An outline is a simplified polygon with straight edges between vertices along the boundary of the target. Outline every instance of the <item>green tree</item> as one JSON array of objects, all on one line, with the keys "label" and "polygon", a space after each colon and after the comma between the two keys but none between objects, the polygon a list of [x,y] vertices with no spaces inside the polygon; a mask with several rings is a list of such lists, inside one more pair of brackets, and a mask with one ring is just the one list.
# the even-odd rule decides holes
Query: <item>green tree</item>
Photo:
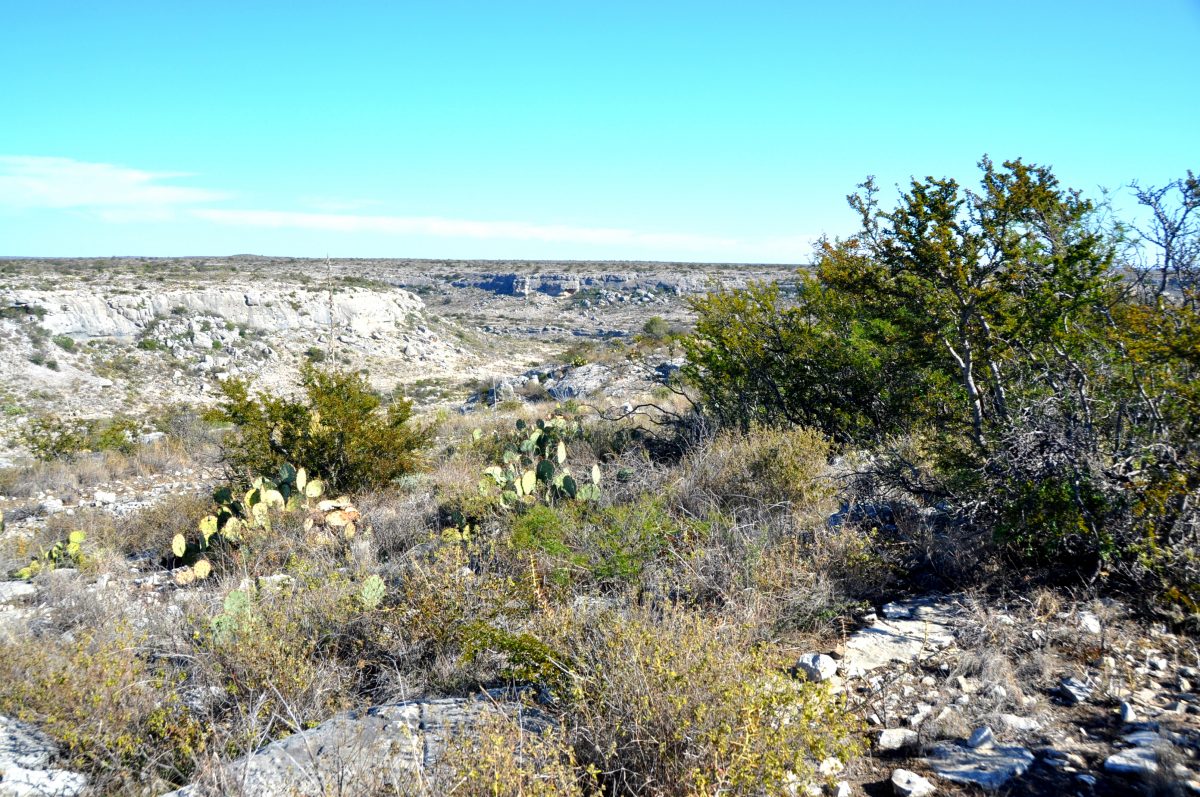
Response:
[{"label": "green tree", "polygon": [[1200,190],[1192,174],[1163,188],[1136,189],[1151,218],[1140,239],[1156,254],[1150,268],[1115,259],[1130,227],[1105,227],[1093,204],[1060,184],[1048,168],[1016,160],[997,165],[984,157],[980,189],[969,191],[950,178],[914,180],[892,210],[881,209],[873,180],[848,198],[862,223],[854,238],[821,242],[814,272],[800,277],[795,300],[785,302],[777,285],[716,292],[694,303],[698,318],[695,335],[687,343],[690,369],[710,412],[723,422],[746,425],[747,419],[816,425],[835,438],[879,446],[887,432],[917,430],[928,463],[882,458],[884,479],[955,508],[959,522],[994,532],[1006,551],[1065,576],[1094,576],[1114,566],[1140,579],[1150,576],[1199,614],[1200,460],[1196,443],[1200,420],[1200,325],[1195,292]]}]

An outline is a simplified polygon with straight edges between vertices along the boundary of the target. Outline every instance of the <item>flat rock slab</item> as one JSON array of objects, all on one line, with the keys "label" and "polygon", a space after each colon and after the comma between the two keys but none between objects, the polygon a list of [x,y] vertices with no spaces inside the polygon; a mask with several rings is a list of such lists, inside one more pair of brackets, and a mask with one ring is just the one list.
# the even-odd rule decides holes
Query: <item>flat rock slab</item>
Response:
[{"label": "flat rock slab", "polygon": [[972,784],[988,790],[999,789],[1013,778],[1024,774],[1034,762],[1034,756],[1028,749],[1018,746],[996,746],[984,749],[971,749],[956,745],[939,745],[925,761],[940,778],[962,784]]},{"label": "flat rock slab", "polygon": [[58,747],[50,738],[33,726],[4,716],[0,716],[0,797],[73,797],[83,792],[88,783],[85,775],[49,767],[50,763],[58,754]]},{"label": "flat rock slab", "polygon": [[[414,784],[437,762],[447,742],[459,734],[468,733],[486,716],[502,713],[517,717],[519,707],[514,704],[498,704],[484,697],[414,701],[377,707],[332,718],[318,726],[277,741],[252,754],[225,765],[209,782],[195,783],[171,793],[171,797],[205,797],[235,793],[253,794],[257,797],[323,797],[331,793],[346,797],[396,791],[403,794],[405,786]],[[539,731],[547,722],[531,715],[521,716],[522,728]]]},{"label": "flat rock slab", "polygon": [[959,608],[951,602],[932,598],[925,598],[898,604],[889,604],[891,615],[897,619],[878,620],[872,625],[856,632],[846,641],[844,658],[848,669],[865,672],[896,663],[907,663],[927,657],[951,644],[955,637],[953,628],[958,620]]},{"label": "flat rock slab", "polygon": [[1110,756],[1105,760],[1103,766],[1105,771],[1114,774],[1145,776],[1157,773],[1159,768],[1157,752],[1153,748],[1147,747],[1136,747],[1127,750],[1121,751]]},{"label": "flat rock slab", "polygon": [[0,797],[76,797],[84,792],[87,785],[87,777],[81,774],[58,769],[30,770],[19,767],[8,767],[0,776]]},{"label": "flat rock slab", "polygon": [[51,758],[57,754],[57,747],[49,737],[33,726],[8,717],[0,716],[0,770],[16,767],[28,769],[36,769],[48,766]]},{"label": "flat rock slab", "polygon": [[31,583],[21,580],[15,581],[0,581],[0,603],[7,603],[22,598],[37,594],[37,588]]}]

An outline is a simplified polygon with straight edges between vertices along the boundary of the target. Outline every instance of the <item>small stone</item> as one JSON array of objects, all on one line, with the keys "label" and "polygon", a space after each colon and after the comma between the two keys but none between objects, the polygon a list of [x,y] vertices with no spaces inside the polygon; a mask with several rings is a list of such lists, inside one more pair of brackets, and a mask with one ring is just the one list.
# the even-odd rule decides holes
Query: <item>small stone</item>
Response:
[{"label": "small stone", "polygon": [[1184,693],[1190,692],[1192,689],[1192,684],[1185,678],[1181,676],[1178,679],[1176,685],[1177,691]]},{"label": "small stone", "polygon": [[1148,664],[1154,669],[1160,671],[1166,671],[1169,666],[1169,662],[1167,658],[1159,656],[1157,657],[1150,657]]},{"label": "small stone", "polygon": [[53,498],[41,502],[39,508],[42,514],[53,514],[62,511],[64,508],[64,503],[61,499]]},{"label": "small stone", "polygon": [[886,604],[882,607],[882,611],[885,618],[889,620],[908,619],[911,617],[911,609],[901,604],[895,602]]},{"label": "small stone", "polygon": [[1099,619],[1092,612],[1081,612],[1079,615],[1079,627],[1091,634],[1100,634],[1102,629]]},{"label": "small stone", "polygon": [[1073,677],[1069,677],[1061,680],[1058,691],[1066,703],[1070,706],[1078,705],[1088,700],[1092,694],[1092,688],[1085,683]]},{"label": "small stone", "polygon": [[117,493],[109,491],[97,490],[94,494],[94,500],[97,505],[108,505],[116,503],[117,499]]},{"label": "small stone", "polygon": [[837,662],[831,657],[824,654],[810,653],[802,656],[797,661],[796,668],[798,672],[803,674],[808,681],[823,682],[828,680],[836,675],[838,667]]},{"label": "small stone", "polygon": [[999,684],[995,684],[987,689],[987,695],[994,700],[998,702],[1007,699],[1008,695],[1007,689]]},{"label": "small stone", "polygon": [[898,728],[881,731],[876,742],[876,750],[886,752],[899,750],[916,745],[919,738],[917,732],[906,728]]},{"label": "small stone", "polygon": [[977,749],[986,749],[992,747],[995,742],[995,737],[993,732],[990,727],[983,726],[976,729],[969,738],[967,743],[970,748]]},{"label": "small stone", "polygon": [[832,785],[826,785],[825,792],[828,797],[851,797],[852,792],[850,784],[846,781],[839,781]]},{"label": "small stone", "polygon": [[844,764],[838,759],[834,757],[826,757],[820,764],[818,768],[818,774],[825,778],[830,778],[842,772],[844,768]]},{"label": "small stone", "polygon": [[936,685],[936,680],[931,676],[924,676],[920,682],[923,686],[932,687]]},{"label": "small stone", "polygon": [[1081,782],[1090,787],[1094,787],[1098,783],[1098,779],[1093,775],[1089,773],[1081,773],[1076,775],[1076,780]]},{"label": "small stone", "polygon": [[1040,730],[1041,725],[1036,719],[1022,717],[1010,713],[1000,714],[1000,719],[1008,730],[1019,732],[1028,732]]},{"label": "small stone", "polygon": [[977,691],[977,686],[974,682],[967,678],[959,675],[955,680],[955,683],[958,689],[965,694],[971,694]]},{"label": "small stone", "polygon": [[897,769],[892,774],[891,780],[894,793],[900,797],[923,797],[934,794],[936,790],[934,784],[927,779],[909,770],[903,769]]},{"label": "small stone", "polygon": [[1132,705],[1126,701],[1122,701],[1120,708],[1120,718],[1122,723],[1128,725],[1138,721],[1138,716]]},{"label": "small stone", "polygon": [[915,712],[906,718],[909,725],[914,726],[918,725],[933,711],[933,706],[927,703],[919,702],[916,706]]}]

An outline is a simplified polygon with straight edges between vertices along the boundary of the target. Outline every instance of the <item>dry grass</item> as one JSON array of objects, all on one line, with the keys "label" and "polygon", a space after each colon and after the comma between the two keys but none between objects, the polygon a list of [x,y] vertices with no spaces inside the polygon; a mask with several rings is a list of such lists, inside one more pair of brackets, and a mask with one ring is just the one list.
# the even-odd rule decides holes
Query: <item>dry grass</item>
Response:
[{"label": "dry grass", "polygon": [[817,431],[803,428],[781,429],[755,427],[747,434],[734,431],[721,432],[707,445],[696,450],[686,458],[680,480],[684,504],[696,509],[716,507],[760,514],[788,513],[799,525],[818,517],[822,521],[837,506],[831,502],[836,487],[829,464],[831,449],[829,442]]},{"label": "dry grass", "polygon": [[187,450],[180,442],[167,438],[138,448],[131,454],[108,451],[0,470],[0,494],[20,498],[30,498],[44,493],[71,502],[81,499],[90,499],[95,490],[121,480],[139,477],[171,475],[179,471],[213,466],[212,452],[196,452]]}]

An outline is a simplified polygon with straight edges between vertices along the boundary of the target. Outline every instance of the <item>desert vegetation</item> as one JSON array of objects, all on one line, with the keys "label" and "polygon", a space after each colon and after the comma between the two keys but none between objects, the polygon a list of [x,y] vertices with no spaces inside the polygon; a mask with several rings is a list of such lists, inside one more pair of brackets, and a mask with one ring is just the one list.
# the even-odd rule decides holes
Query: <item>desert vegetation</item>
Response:
[{"label": "desert vegetation", "polygon": [[[953,592],[969,614],[958,659],[915,659],[888,676],[908,690],[943,691],[908,724],[931,743],[1036,707],[1064,666],[1096,669],[1098,710],[1108,717],[1148,671],[1184,666],[1200,616],[1196,375],[1200,362],[1196,285],[1200,185],[1191,174],[1167,186],[1135,188],[1149,226],[1121,223],[1037,165],[983,160],[977,191],[949,179],[916,180],[889,210],[871,180],[849,199],[863,222],[855,236],[821,242],[815,265],[787,281],[720,289],[692,299],[689,331],[653,314],[629,340],[572,347],[548,372],[623,367],[652,375],[644,396],[618,404],[551,392],[536,375],[503,400],[493,384],[460,412],[423,412],[308,344],[289,390],[265,389],[243,374],[222,379],[207,409],[172,409],[153,419],[66,420],[46,415],[24,425],[24,443],[38,462],[0,472],[0,491],[10,497],[2,560],[29,590],[0,628],[0,713],[44,732],[60,750],[56,763],[98,794],[242,793],[227,762],[381,706],[491,706],[404,777],[383,777],[387,767],[296,793],[658,796],[836,794],[847,777],[872,778],[871,745],[893,724],[883,679],[848,688],[858,675],[811,651],[840,649],[885,603]],[[102,502],[18,527],[55,483],[88,494],[104,467],[156,479],[186,469],[204,473],[205,490],[174,490],[115,515]],[[1027,637],[1028,628],[1103,596],[1124,602],[1078,615],[1105,632],[1093,646],[1066,632]],[[1112,634],[1133,639],[1152,621],[1177,643],[1170,665],[1130,664]],[[683,368],[647,366],[683,351]]]}]

